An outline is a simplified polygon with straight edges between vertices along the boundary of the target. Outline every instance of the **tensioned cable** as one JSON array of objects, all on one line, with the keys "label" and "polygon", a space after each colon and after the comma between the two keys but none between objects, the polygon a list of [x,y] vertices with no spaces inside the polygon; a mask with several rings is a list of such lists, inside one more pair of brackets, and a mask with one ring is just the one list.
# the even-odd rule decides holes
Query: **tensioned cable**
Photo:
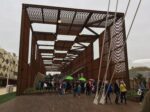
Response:
[{"label": "tensioned cable", "polygon": [[137,15],[137,13],[141,4],[141,1],[143,0],[140,0],[137,7],[135,14],[130,27],[128,32],[126,40],[129,38],[129,35],[133,26],[133,24]]},{"label": "tensioned cable", "polygon": [[[126,8],[125,15],[123,20],[125,19],[125,17],[128,11],[128,9],[130,4],[130,0],[128,1],[127,8]],[[98,97],[98,92],[96,92],[97,93],[95,97],[96,100],[96,97]],[[99,84],[99,83],[96,83]],[[98,79],[100,79],[98,78]],[[99,80],[98,81],[99,82]],[[99,86],[99,85],[97,87]],[[97,90],[98,91],[98,89]],[[98,98],[97,99],[98,100]],[[98,77],[99,77],[99,76]]]},{"label": "tensioned cable", "polygon": [[115,28],[115,24],[117,16],[117,13],[119,1],[117,0],[116,4],[115,13],[114,19],[113,22],[113,28],[111,29],[113,29],[111,38],[110,39],[109,51],[108,54],[107,59],[107,63],[105,73],[103,80],[104,88],[103,90],[102,97],[106,98],[105,97],[105,91],[106,87],[105,89],[106,83],[104,83],[104,82],[107,78],[108,72],[110,62],[110,58],[112,43],[112,38],[114,34]]},{"label": "tensioned cable", "polygon": [[127,7],[125,11],[124,17],[126,17],[130,4],[131,0],[129,0],[127,6]]},{"label": "tensioned cable", "polygon": [[[135,14],[131,23],[129,30],[127,34],[127,36],[124,42],[124,43],[121,48],[121,53],[123,50],[122,51],[123,47],[123,45],[124,47],[126,43],[128,38],[129,38],[130,33],[133,26],[133,24],[135,20],[137,13],[141,4],[141,1],[143,0],[140,0],[137,7]],[[113,78],[115,74],[115,70],[114,68],[111,79],[109,84],[111,84]],[[123,22],[124,22],[125,17],[124,15]],[[106,93],[107,95],[108,91],[108,89]],[[114,49],[113,48],[113,50],[114,50]]]},{"label": "tensioned cable", "polygon": [[107,31],[106,28],[107,30],[107,24],[109,12],[111,1],[112,0],[109,0],[108,5],[107,14],[106,15],[106,19],[105,28],[104,35],[102,43],[102,49],[100,57],[99,69],[98,73],[97,86],[96,94],[94,100],[94,102],[92,103],[98,104],[98,98],[99,90],[98,92],[99,88],[99,84],[101,69],[102,62],[103,52],[105,40],[106,35]]},{"label": "tensioned cable", "polygon": [[[129,8],[130,0],[128,1],[127,8],[126,7],[125,16],[127,13],[128,12],[128,8]],[[94,100],[98,100],[98,92],[97,92],[97,95],[96,95]],[[97,103],[98,101],[96,102]],[[98,84],[100,84],[98,83]],[[97,87],[98,87],[99,85]],[[97,97],[97,98],[96,98]]]}]

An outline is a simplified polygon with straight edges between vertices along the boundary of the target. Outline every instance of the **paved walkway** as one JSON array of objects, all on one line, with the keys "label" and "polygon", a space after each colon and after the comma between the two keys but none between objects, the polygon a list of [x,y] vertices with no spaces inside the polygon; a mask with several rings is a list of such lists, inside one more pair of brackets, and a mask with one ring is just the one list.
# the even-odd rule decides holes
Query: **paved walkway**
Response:
[{"label": "paved walkway", "polygon": [[[0,95],[6,94],[7,92],[6,93],[6,88],[0,88]],[[13,87],[13,92],[15,92],[16,91],[16,87]]]},{"label": "paved walkway", "polygon": [[71,95],[67,95],[63,96],[53,95],[46,94],[44,95],[36,95],[22,96],[18,96],[17,98],[5,103],[0,105],[0,112],[139,112],[141,105],[137,103],[129,102],[129,100],[127,105],[122,104],[118,105],[114,104],[98,105],[92,104],[93,98],[88,96],[75,97],[75,98]]}]

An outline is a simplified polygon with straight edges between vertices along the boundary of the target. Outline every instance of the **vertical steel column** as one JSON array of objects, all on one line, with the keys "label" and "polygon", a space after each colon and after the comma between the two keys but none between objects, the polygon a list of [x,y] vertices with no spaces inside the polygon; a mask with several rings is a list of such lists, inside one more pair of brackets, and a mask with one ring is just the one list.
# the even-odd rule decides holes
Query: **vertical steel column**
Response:
[{"label": "vertical steel column", "polygon": [[[110,60],[108,70],[108,77],[107,75],[108,79],[109,80],[110,80],[112,75],[111,68],[111,50],[110,52],[110,57],[109,55]],[[109,42],[109,47],[108,51],[113,48],[112,47],[113,47],[111,44],[111,46],[111,48],[110,47],[110,45],[111,43],[112,45],[111,41],[113,41],[110,39],[114,39],[111,37],[114,35],[111,35],[110,26],[108,29],[108,34]]]},{"label": "vertical steel column", "polygon": [[28,72],[27,74],[28,68],[28,57],[29,41],[29,37],[30,27],[30,23],[26,10],[26,8],[23,4],[22,9],[22,15],[21,26],[20,41],[19,57],[18,75],[17,86],[17,95],[21,95],[27,87],[28,85]]},{"label": "vertical steel column", "polygon": [[[87,66],[89,67],[87,73],[88,71],[89,76],[88,74],[89,78],[94,78],[94,76],[92,70],[93,56],[93,43],[91,43],[90,47],[89,45],[90,51],[88,51],[86,52],[91,56],[86,56],[86,60],[89,60],[87,64],[91,66]],[[89,53],[90,52],[90,55]],[[89,58],[88,59],[88,57],[89,57]],[[90,71],[89,72],[89,70],[90,70]]]},{"label": "vertical steel column", "polygon": [[30,87],[33,87],[33,84],[36,72],[36,69],[35,64],[36,66],[35,61],[35,52],[36,40],[33,32],[32,34],[32,38],[31,51],[31,62],[30,60],[31,64],[30,68],[31,70],[30,79],[31,77],[30,82]]},{"label": "vertical steel column", "polygon": [[128,89],[130,89],[130,83],[129,76],[128,63],[128,59],[127,48],[126,35],[125,24],[125,20],[122,20],[123,24],[122,26],[123,28],[123,39],[125,43],[124,47],[125,59],[126,70],[125,79]]},{"label": "vertical steel column", "polygon": [[38,46],[37,49],[37,56],[36,61],[37,65],[36,63],[37,67],[37,72],[40,72],[44,74],[46,73],[45,66],[42,59],[42,55],[41,57]]}]

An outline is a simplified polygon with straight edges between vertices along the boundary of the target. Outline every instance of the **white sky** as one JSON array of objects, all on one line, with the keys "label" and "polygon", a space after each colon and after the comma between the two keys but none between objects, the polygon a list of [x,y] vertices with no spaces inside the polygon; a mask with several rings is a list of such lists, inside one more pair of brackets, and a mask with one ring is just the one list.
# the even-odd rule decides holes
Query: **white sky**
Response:
[{"label": "white sky", "polygon": [[[15,52],[18,56],[19,48],[19,44],[21,20],[21,11],[22,3],[28,3],[45,5],[54,6],[66,7],[73,8],[92,9],[93,10],[107,10],[107,8],[108,0],[1,0],[0,3],[0,46],[10,52]],[[150,59],[150,51],[149,53],[150,45],[150,21],[149,23],[150,17],[150,12],[149,14],[150,8],[150,0],[142,0],[142,3],[136,19],[127,44],[128,44],[128,51],[129,65],[132,66],[137,66],[141,65],[150,66],[150,62],[145,61],[145,59],[148,60]],[[127,31],[128,31],[131,21],[139,0],[131,0],[131,4],[126,19],[126,27]],[[124,12],[127,5],[128,0],[119,0],[119,10],[120,12]],[[111,11],[114,11],[115,7],[116,0],[110,0],[112,1],[111,6]]]}]

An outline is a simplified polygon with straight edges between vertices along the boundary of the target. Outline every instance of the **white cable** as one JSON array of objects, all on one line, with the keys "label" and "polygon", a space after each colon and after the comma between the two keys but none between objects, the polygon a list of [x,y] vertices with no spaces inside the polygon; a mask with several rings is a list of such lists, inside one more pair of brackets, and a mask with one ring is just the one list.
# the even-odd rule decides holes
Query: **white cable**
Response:
[{"label": "white cable", "polygon": [[[138,11],[142,0],[140,0],[137,7],[135,14],[130,26],[129,31],[128,30],[127,36],[121,48],[121,52],[124,51],[122,50],[126,43],[128,38],[129,38],[129,35],[130,33],[134,22]],[[114,68],[112,75],[111,80],[110,78],[110,83],[109,83],[110,85],[115,74],[115,70]],[[124,15],[123,22],[125,18],[125,17]],[[106,95],[108,91],[109,90],[107,90]],[[113,48],[113,50],[114,50],[114,49]]]},{"label": "white cable", "polygon": [[114,19],[113,22],[113,26],[112,24],[113,28],[112,35],[110,38],[110,41],[109,50],[107,58],[107,63],[105,73],[103,80],[104,86],[104,87],[101,99],[100,98],[100,103],[104,104],[106,102],[102,100],[105,100],[105,93],[106,87],[105,89],[106,83],[104,83],[104,81],[106,81],[108,73],[109,66],[111,61],[110,62],[111,59],[110,58],[112,43],[112,38],[114,34],[115,27],[116,17],[117,19],[116,15],[117,17],[117,13],[119,1],[117,0],[116,4],[115,13]]},{"label": "white cable", "polygon": [[105,39],[107,31],[107,24],[109,12],[111,0],[109,0],[108,5],[108,7],[106,17],[105,28],[103,40],[102,45],[102,49],[100,57],[99,69],[98,73],[97,86],[96,94],[93,102],[94,104],[98,104],[98,97],[99,91],[98,93],[99,85],[100,75],[101,71],[101,67],[103,54],[104,47]]},{"label": "white cable", "polygon": [[126,8],[124,17],[126,17],[130,4],[131,0],[129,0],[127,6],[127,8]]}]

